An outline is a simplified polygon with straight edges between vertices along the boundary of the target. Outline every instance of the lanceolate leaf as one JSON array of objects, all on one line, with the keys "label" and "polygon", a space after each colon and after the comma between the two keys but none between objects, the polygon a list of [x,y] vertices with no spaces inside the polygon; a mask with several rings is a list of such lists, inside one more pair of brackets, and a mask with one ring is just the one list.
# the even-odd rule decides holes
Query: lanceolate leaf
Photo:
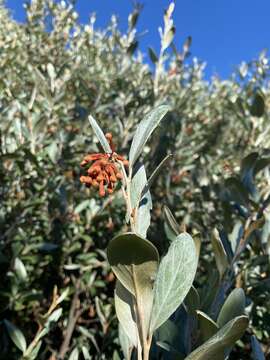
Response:
[{"label": "lanceolate leaf", "polygon": [[124,287],[125,287],[134,295],[136,295],[137,304],[141,311],[143,318],[143,323],[142,327],[146,337],[149,327],[150,316],[153,303],[153,283],[157,272],[159,257],[157,250],[151,242],[140,237],[134,233],[127,233],[116,237],[110,242],[107,250],[108,260],[115,274]]},{"label": "lanceolate leaf", "polygon": [[181,233],[170,246],[168,252],[161,262],[158,272],[154,287],[154,304],[151,319],[150,332],[152,332],[164,323],[180,305],[190,289],[196,273],[198,259],[194,242],[191,236],[186,233]]},{"label": "lanceolate leaf", "polygon": [[[241,338],[248,325],[248,318],[245,316],[240,316],[230,321],[205,343],[193,351],[185,360],[204,360],[223,359],[222,355],[224,354],[225,349],[232,346],[237,340]],[[216,354],[220,354],[219,358]]]},{"label": "lanceolate leaf", "polygon": [[103,132],[94,118],[90,115],[89,115],[88,119],[97,137],[100,142],[101,145],[106,153],[111,153],[112,151],[108,142]]},{"label": "lanceolate leaf", "polygon": [[164,208],[164,214],[166,230],[167,235],[171,241],[175,240],[179,234],[180,233],[180,229],[174,217],[169,208],[165,205]]},{"label": "lanceolate leaf", "polygon": [[7,320],[5,318],[4,323],[5,325],[8,333],[11,339],[16,346],[24,353],[26,349],[27,346],[25,338],[23,334],[20,329]]},{"label": "lanceolate leaf", "polygon": [[129,157],[129,161],[130,167],[132,167],[140,155],[146,142],[154,130],[159,124],[162,119],[169,110],[169,107],[166,105],[161,105],[147,114],[145,118],[140,122],[134,135],[130,150]]},{"label": "lanceolate leaf", "polygon": [[145,188],[143,192],[146,192],[151,186],[154,181],[158,176],[162,170],[164,166],[166,166],[169,161],[173,155],[171,154],[170,154],[165,157],[164,158],[157,166],[149,178],[147,182],[147,186]]},{"label": "lanceolate leaf", "polygon": [[213,251],[214,251],[216,264],[219,272],[220,277],[222,277],[224,273],[228,266],[228,261],[225,249],[221,240],[217,229],[214,229],[212,235],[211,239]]},{"label": "lanceolate leaf", "polygon": [[245,303],[246,301],[244,292],[242,288],[235,288],[230,294],[223,305],[220,312],[218,317],[217,322],[220,327],[224,326],[225,324],[237,316],[243,315],[245,310]]},{"label": "lanceolate leaf", "polygon": [[145,187],[147,183],[147,180],[145,168],[143,164],[140,164],[135,170],[132,178],[130,187],[131,205],[132,209],[134,209],[138,206],[142,196],[142,192]]},{"label": "lanceolate leaf", "polygon": [[162,43],[162,47],[163,51],[167,49],[170,45],[172,42],[175,34],[175,30],[176,30],[174,26],[172,26],[164,35]]},{"label": "lanceolate leaf", "polygon": [[117,280],[115,292],[115,304],[116,314],[120,323],[122,327],[129,339],[132,345],[136,347],[137,345],[137,331],[136,324],[134,319],[135,315],[133,313],[133,308],[135,304],[135,299],[133,295]]}]

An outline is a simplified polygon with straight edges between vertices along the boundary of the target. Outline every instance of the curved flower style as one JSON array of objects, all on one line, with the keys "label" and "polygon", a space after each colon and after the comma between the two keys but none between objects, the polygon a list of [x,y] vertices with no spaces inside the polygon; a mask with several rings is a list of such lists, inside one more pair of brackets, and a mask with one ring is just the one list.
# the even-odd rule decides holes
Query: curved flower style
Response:
[{"label": "curved flower style", "polygon": [[98,153],[86,155],[80,165],[84,167],[91,163],[93,164],[87,169],[87,176],[81,176],[79,180],[88,187],[93,187],[99,189],[99,194],[102,198],[107,194],[105,193],[112,194],[119,179],[120,181],[123,177],[120,162],[122,162],[124,166],[128,166],[128,161],[122,156],[117,154],[115,151],[115,147],[112,141],[112,133],[108,133],[105,135],[110,144],[112,151],[111,153]]}]

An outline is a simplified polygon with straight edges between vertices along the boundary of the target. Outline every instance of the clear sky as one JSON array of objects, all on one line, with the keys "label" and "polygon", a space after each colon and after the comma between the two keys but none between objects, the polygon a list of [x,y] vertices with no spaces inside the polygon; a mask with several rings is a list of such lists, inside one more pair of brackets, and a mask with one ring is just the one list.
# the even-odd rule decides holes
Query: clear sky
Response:
[{"label": "clear sky", "polygon": [[[225,78],[231,73],[235,65],[240,64],[242,60],[248,61],[254,58],[265,48],[270,49],[270,0],[176,0],[176,6],[174,14],[174,20],[176,27],[176,44],[180,49],[185,38],[191,34],[193,41],[191,51],[193,56],[207,62],[206,76],[216,73]],[[88,22],[90,12],[95,12],[97,16],[97,27],[104,27],[108,22],[112,14],[118,14],[121,28],[125,29],[127,22],[127,17],[132,8],[132,0],[77,0],[76,8],[80,16],[80,21],[84,23]],[[151,46],[155,49],[159,50],[159,39],[158,28],[162,23],[163,10],[167,7],[170,1],[166,0],[140,0],[145,5],[138,26],[139,32],[147,31],[140,40],[142,50],[147,54],[147,46]],[[12,10],[14,18],[22,21],[24,12],[22,7],[24,0],[6,0],[7,6]]]}]

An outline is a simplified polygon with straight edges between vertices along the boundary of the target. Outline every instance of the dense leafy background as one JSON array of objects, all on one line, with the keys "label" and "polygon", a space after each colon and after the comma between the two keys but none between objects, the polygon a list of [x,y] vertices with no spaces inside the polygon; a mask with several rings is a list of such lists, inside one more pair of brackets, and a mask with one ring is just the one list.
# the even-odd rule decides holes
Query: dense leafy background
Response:
[{"label": "dense leafy background", "polygon": [[[202,251],[196,283],[199,290],[206,291],[212,286],[208,277],[215,267],[211,242],[212,230],[216,227],[233,241],[244,228],[248,216],[257,216],[259,211],[264,212],[265,224],[251,239],[238,263],[238,277],[229,287],[242,286],[248,298],[247,310],[250,314],[250,330],[239,345],[235,358],[250,356],[250,334],[256,334],[267,355],[270,345],[269,216],[267,212],[270,178],[268,164],[270,136],[269,117],[269,64],[265,53],[251,63],[243,63],[227,81],[216,77],[207,83],[203,78],[204,64],[196,60],[185,62],[186,46],[168,57],[165,66],[160,67],[158,84],[155,80],[155,64],[147,64],[138,50],[135,28],[136,10],[129,19],[129,31],[125,34],[119,33],[115,17],[104,31],[95,30],[94,17],[84,26],[77,23],[77,16],[72,7],[45,1],[32,1],[27,8],[27,21],[24,25],[13,21],[3,4],[0,8],[0,198],[0,267],[2,275],[0,286],[0,320],[7,319],[22,330],[29,344],[37,330],[37,320],[50,306],[54,285],[61,292],[69,287],[69,294],[62,304],[63,315],[43,342],[38,359],[55,359],[59,352],[68,359],[72,351],[86,347],[95,358],[107,359],[118,354],[117,325],[113,303],[114,277],[107,264],[105,250],[108,242],[119,230],[125,230],[124,207],[119,191],[105,201],[79,183],[80,162],[85,153],[98,151],[98,145],[87,120],[87,115],[91,113],[98,121],[104,130],[112,132],[117,142],[118,152],[126,155],[137,124],[150,109],[159,104],[168,103],[172,110],[144,150],[148,174],[169,153],[175,154],[167,168],[155,183],[152,192],[154,205],[152,223],[148,236],[163,253],[169,244],[164,229],[163,205],[168,205],[179,223],[184,222],[191,233],[200,232],[203,240]],[[17,359],[21,354],[10,340],[3,322],[0,322],[0,359]],[[246,170],[240,171],[241,159],[255,150],[265,160],[255,182],[254,159],[249,160]],[[231,177],[237,178],[239,183],[228,181]],[[155,54],[151,51],[151,59],[156,61]],[[177,38],[174,45],[179,49]]]}]

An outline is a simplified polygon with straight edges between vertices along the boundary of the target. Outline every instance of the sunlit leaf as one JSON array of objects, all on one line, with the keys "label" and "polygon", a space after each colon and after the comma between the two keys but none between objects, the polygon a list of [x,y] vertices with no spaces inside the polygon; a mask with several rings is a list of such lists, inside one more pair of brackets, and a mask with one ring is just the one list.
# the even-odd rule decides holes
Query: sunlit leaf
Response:
[{"label": "sunlit leaf", "polygon": [[142,151],[145,144],[152,133],[169,110],[169,107],[166,105],[160,105],[160,106],[149,112],[141,122],[140,122],[134,135],[129,154],[129,163],[130,167],[132,167],[140,155]]},{"label": "sunlit leaf", "polygon": [[165,322],[170,316],[179,306],[182,302],[190,289],[196,273],[198,259],[194,242],[191,236],[186,233],[181,233],[170,246],[168,252],[162,260],[159,267],[156,280],[154,286],[154,304],[151,319],[150,331],[152,332]]}]

